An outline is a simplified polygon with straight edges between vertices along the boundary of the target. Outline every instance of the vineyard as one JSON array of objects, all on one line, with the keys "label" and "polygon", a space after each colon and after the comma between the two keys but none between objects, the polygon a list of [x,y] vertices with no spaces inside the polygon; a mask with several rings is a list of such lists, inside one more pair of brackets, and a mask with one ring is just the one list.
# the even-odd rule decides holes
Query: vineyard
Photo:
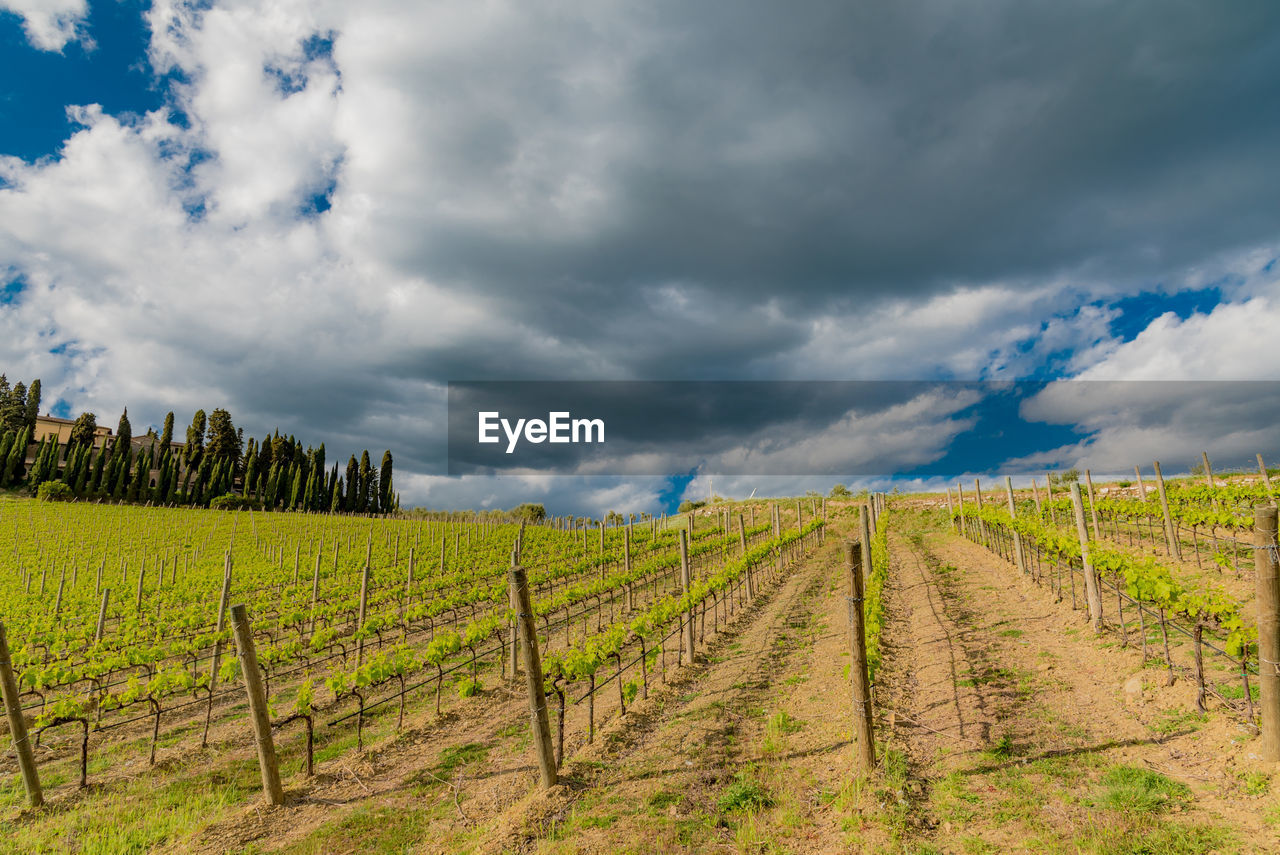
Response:
[{"label": "vineyard", "polygon": [[[1269,636],[1259,640],[1257,573],[1273,555],[1257,543],[1274,536],[1271,483],[1158,481],[1158,496],[1092,483],[993,491],[981,484],[938,495],[720,503],[675,517],[593,523],[560,518],[525,525],[484,518],[382,518],[0,499],[0,671],[10,712],[0,764],[0,808],[14,831],[0,847],[22,852],[693,851],[1271,851],[1265,801],[1231,807],[1269,792],[1271,768],[1255,760],[1265,747]],[[1109,795],[1134,775],[1165,793],[1136,813]]]}]

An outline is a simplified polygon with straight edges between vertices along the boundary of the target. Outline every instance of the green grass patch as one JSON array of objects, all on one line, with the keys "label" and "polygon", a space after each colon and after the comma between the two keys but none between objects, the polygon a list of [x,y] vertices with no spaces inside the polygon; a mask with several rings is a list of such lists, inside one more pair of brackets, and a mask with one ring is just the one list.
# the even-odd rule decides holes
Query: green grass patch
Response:
[{"label": "green grass patch", "polygon": [[774,800],[767,790],[754,779],[748,770],[737,773],[734,781],[719,797],[717,805],[722,812],[728,813],[750,811],[755,811],[772,806]]},{"label": "green grass patch", "polygon": [[1191,794],[1187,786],[1153,770],[1127,766],[1114,766],[1105,773],[1101,780],[1102,790],[1096,801],[1100,806],[1130,814],[1139,813],[1161,813],[1176,805],[1187,803]]}]

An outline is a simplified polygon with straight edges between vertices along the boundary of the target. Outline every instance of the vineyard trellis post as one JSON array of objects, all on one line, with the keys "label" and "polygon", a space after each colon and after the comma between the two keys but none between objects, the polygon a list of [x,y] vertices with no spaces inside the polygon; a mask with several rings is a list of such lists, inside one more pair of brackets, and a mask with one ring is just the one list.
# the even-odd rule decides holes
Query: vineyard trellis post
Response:
[{"label": "vineyard trellis post", "polygon": [[[870,517],[870,504],[863,504],[860,510],[860,538],[861,548],[860,553],[861,559],[859,566],[864,574],[869,574],[872,566],[871,538],[873,524]],[[863,582],[859,580],[860,590]]]},{"label": "vineyard trellis post", "polygon": [[[694,629],[694,613],[691,603],[686,610],[683,636],[686,661],[692,666],[695,656]],[[684,594],[687,598],[691,587],[691,577],[688,552],[688,539],[683,528],[680,532],[681,581]]]},{"label": "vineyard trellis post", "polygon": [[1277,510],[1273,507],[1255,508],[1254,542],[1257,605],[1258,649],[1262,742],[1262,759],[1268,762],[1280,762],[1280,560],[1277,556]]},{"label": "vineyard trellis post", "polygon": [[869,566],[868,540],[858,544],[846,541],[846,561],[849,579],[848,611],[851,647],[852,710],[854,719],[855,751],[855,773],[863,777],[871,772],[875,764],[874,729],[867,658],[863,607],[864,591],[863,578],[864,566]]},{"label": "vineyard trellis post", "polygon": [[1145,491],[1145,487],[1139,465],[1135,465],[1134,469],[1135,473],[1139,496],[1138,497],[1140,501],[1145,501],[1146,496]]},{"label": "vineyard trellis post", "polygon": [[[1014,527],[1012,535],[1017,568],[1024,577],[1027,573],[1026,557],[1020,532]],[[1010,475],[1005,477],[1008,507],[1010,518],[1016,520],[1017,516],[1013,489]]]},{"label": "vineyard trellis post", "polygon": [[244,603],[230,607],[237,648],[237,652],[248,698],[264,793],[269,805],[278,806],[285,802],[272,735],[267,699],[253,641],[252,632]]},{"label": "vineyard trellis post", "polygon": [[1094,540],[1100,540],[1099,527],[1099,520],[1092,479],[1090,470],[1086,469],[1085,474],[1087,493],[1090,508],[1091,520],[1091,528]]},{"label": "vineyard trellis post", "polygon": [[[215,639],[209,679],[209,695],[206,722],[212,710],[222,651],[222,644],[221,635],[224,629],[229,600],[233,566],[230,551],[224,553],[224,577],[220,595],[215,627]],[[203,742],[202,749],[207,743],[207,725]]]},{"label": "vineyard trellis post", "polygon": [[[370,564],[367,557],[362,574],[357,626],[357,634],[362,631],[366,622],[369,584],[371,569]],[[361,634],[357,643],[357,668],[363,664],[365,640]]]},{"label": "vineyard trellis post", "polygon": [[1154,461],[1154,467],[1157,483],[1157,488],[1163,516],[1168,551],[1170,555],[1180,560],[1182,559],[1180,544],[1175,525],[1172,519],[1164,481],[1159,461]]},{"label": "vineyard trellis post", "polygon": [[0,621],[0,685],[7,714],[10,732],[15,748],[30,807],[40,807],[45,802],[21,706],[17,684],[13,672],[4,624]]},{"label": "vineyard trellis post", "polygon": [[1274,503],[1275,497],[1269,475],[1264,462],[1262,454],[1260,452],[1256,455],[1260,473],[1268,495]]},{"label": "vineyard trellis post", "polygon": [[94,644],[101,643],[105,630],[105,623],[110,591],[109,587],[102,591],[101,603],[95,631]]},{"label": "vineyard trellis post", "polygon": [[1209,488],[1213,490],[1214,483],[1210,460],[1206,451],[1202,451],[1202,459],[1206,483]]},{"label": "vineyard trellis post", "polygon": [[1099,582],[1090,557],[1088,534],[1085,522],[1082,499],[1079,484],[1074,481],[1069,488],[1074,514],[1076,530],[1080,546],[1086,598],[1090,620],[1095,633],[1102,632],[1102,608]]},{"label": "vineyard trellis post", "polygon": [[514,562],[515,554],[509,575],[509,586],[511,599],[516,606],[517,618],[520,627],[519,638],[530,703],[532,733],[537,751],[542,785],[544,789],[555,786],[558,777],[554,747],[551,738],[544,683],[527,575],[524,569]]}]

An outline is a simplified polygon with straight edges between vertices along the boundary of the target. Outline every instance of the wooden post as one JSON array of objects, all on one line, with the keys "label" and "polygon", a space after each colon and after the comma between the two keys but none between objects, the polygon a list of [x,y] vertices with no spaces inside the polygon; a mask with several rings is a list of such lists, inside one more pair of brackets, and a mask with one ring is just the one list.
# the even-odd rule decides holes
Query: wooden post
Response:
[{"label": "wooden post", "polygon": [[141,613],[144,590],[145,568],[145,560],[140,568],[136,596],[135,612]]},{"label": "wooden post", "polygon": [[848,540],[845,547],[850,589],[847,599],[852,661],[851,662],[852,708],[854,723],[854,771],[859,777],[871,773],[875,763],[874,729],[865,641],[863,574],[868,566],[865,541],[859,546]]},{"label": "wooden post", "polygon": [[537,752],[542,785],[544,789],[554,786],[558,779],[554,747],[551,739],[540,654],[526,573],[522,567],[513,564],[509,574],[509,593],[517,615],[521,650],[529,696],[532,732]]},{"label": "wooden post", "polygon": [[213,691],[216,686],[222,650],[221,634],[224,630],[232,575],[232,561],[230,551],[224,555],[224,578],[217,612],[215,633],[217,637],[215,641],[209,680],[210,701],[211,705]]},{"label": "wooden post", "polygon": [[1202,458],[1205,478],[1207,486],[1211,489],[1215,486],[1210,461],[1206,451],[1202,451]]},{"label": "wooden post", "polygon": [[[863,504],[860,515],[860,536],[861,540],[860,565],[864,574],[869,574],[873,565],[872,560],[873,555],[871,546],[872,530],[872,522],[870,516],[870,504]],[[862,587],[861,580],[858,586]]]},{"label": "wooden post", "polygon": [[239,660],[250,707],[264,793],[269,805],[278,806],[285,802],[272,736],[267,700],[245,605],[239,604],[230,607]]},{"label": "wooden post", "polygon": [[65,564],[62,569],[54,606],[54,614],[55,618],[59,616],[65,587]]},{"label": "wooden post", "polygon": [[1042,518],[1043,514],[1043,510],[1041,502],[1037,483],[1034,477],[1031,480],[1034,501],[1036,507],[1037,519]]},{"label": "wooden post", "polygon": [[1139,465],[1135,465],[1134,468],[1139,495],[1138,499],[1145,502],[1145,488]]},{"label": "wooden post", "polygon": [[101,642],[103,638],[105,630],[105,625],[110,589],[106,588],[102,593],[101,603],[97,621],[94,641],[96,645]]},{"label": "wooden post", "polygon": [[[371,569],[368,561],[366,561],[362,574],[361,589],[358,616],[357,632],[362,630],[365,624],[367,608],[368,591]],[[362,637],[358,640],[357,649],[357,667],[363,664],[364,646],[364,638]]]},{"label": "wooden post", "polygon": [[1085,592],[1091,624],[1096,634],[1102,632],[1102,608],[1099,584],[1090,557],[1088,536],[1085,521],[1080,488],[1078,482],[1073,482],[1070,487],[1070,494],[1074,512],[1076,528],[1080,546],[1085,584]]},{"label": "wooden post", "polygon": [[11,735],[16,750],[18,761],[28,798],[29,805],[34,808],[42,806],[44,802],[42,790],[19,698],[19,693],[12,666],[4,624],[0,621],[0,683]]},{"label": "wooden post", "polygon": [[[1024,576],[1027,572],[1026,559],[1020,532],[1014,529],[1012,535],[1017,567]],[[1016,520],[1016,508],[1013,489],[1010,476],[1006,476],[1006,488],[1008,509],[1011,518]]]},{"label": "wooden post", "polygon": [[1258,639],[1262,750],[1262,760],[1272,763],[1280,762],[1280,559],[1277,554],[1277,509],[1273,507],[1255,508],[1254,542]]},{"label": "wooden post", "polygon": [[627,612],[631,613],[635,609],[634,598],[634,582],[631,577],[632,566],[631,561],[632,524],[630,518],[624,529],[624,574],[628,580],[626,586],[626,596]]},{"label": "wooden post", "polygon": [[1091,516],[1092,531],[1094,540],[1100,540],[1098,516],[1096,506],[1094,490],[1090,470],[1086,469],[1085,474],[1088,498]]},{"label": "wooden post", "polygon": [[312,590],[308,634],[313,636],[315,631],[316,611],[318,600],[320,577],[320,569],[323,546],[323,540],[317,550],[313,571]]},{"label": "wooden post", "polygon": [[1267,492],[1274,502],[1275,498],[1267,469],[1264,463],[1261,453],[1257,453],[1257,461],[1259,466],[1259,470]]},{"label": "wooden post", "polygon": [[[684,644],[686,661],[692,666],[695,657],[693,608],[691,604],[686,611],[684,631]],[[691,587],[691,577],[688,553],[688,541],[685,530],[680,530],[681,579],[683,592],[687,595]]]},{"label": "wooden post", "polygon": [[1182,558],[1179,539],[1171,515],[1164,482],[1159,462],[1155,461],[1154,466],[1159,497],[1163,514],[1168,552],[1179,560]]},{"label": "wooden post", "polygon": [[957,490],[958,504],[960,515],[958,530],[962,535],[965,533],[964,506],[963,490],[962,486],[958,481],[957,486]]}]

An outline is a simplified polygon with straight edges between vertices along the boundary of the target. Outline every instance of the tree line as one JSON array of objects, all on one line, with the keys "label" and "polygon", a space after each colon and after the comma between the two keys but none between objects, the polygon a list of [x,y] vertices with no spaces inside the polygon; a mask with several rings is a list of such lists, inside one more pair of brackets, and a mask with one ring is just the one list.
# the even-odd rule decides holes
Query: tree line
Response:
[{"label": "tree line", "polygon": [[337,462],[327,469],[325,445],[305,446],[293,436],[281,436],[278,431],[260,440],[245,440],[226,409],[197,410],[185,432],[185,442],[174,444],[174,412],[167,413],[160,435],[148,428],[149,443],[139,443],[136,454],[127,409],[122,412],[111,445],[95,448],[96,414],[85,412],[76,419],[65,445],[54,436],[40,437],[30,466],[26,465],[27,452],[34,439],[41,383],[37,379],[26,389],[21,382],[10,388],[6,377],[0,374],[0,488],[27,488],[43,497],[88,499],[225,508],[248,507],[276,510],[349,513],[390,513],[399,509],[399,496],[394,490],[392,453],[388,449],[375,469],[367,449],[341,467]]}]

